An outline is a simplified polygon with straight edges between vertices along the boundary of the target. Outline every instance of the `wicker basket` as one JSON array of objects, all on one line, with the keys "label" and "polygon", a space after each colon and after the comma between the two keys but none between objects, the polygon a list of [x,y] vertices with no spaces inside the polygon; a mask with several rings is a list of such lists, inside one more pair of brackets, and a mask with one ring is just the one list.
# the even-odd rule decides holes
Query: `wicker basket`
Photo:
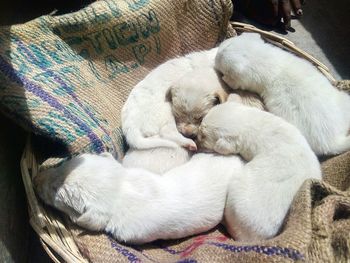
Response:
[{"label": "wicker basket", "polygon": [[[52,209],[47,207],[38,200],[33,188],[32,179],[38,174],[38,164],[32,150],[30,138],[29,138],[22,156],[21,163],[21,171],[29,206],[29,210],[30,224],[40,237],[40,240],[45,250],[54,262],[87,262],[87,260],[83,257],[74,241],[71,231],[60,214]],[[328,68],[320,62],[305,52],[296,47],[292,42],[275,34],[260,30],[248,24],[233,22],[232,26],[238,33],[243,32],[255,32],[260,34],[266,40],[278,46],[296,54],[301,57],[306,59],[311,62],[334,84],[335,80],[331,75]]]}]

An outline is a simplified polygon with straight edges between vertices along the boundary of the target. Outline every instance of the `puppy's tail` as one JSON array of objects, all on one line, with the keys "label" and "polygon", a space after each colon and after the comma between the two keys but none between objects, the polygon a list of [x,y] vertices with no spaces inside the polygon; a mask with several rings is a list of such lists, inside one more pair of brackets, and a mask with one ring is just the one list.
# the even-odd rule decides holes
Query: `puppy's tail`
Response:
[{"label": "puppy's tail", "polygon": [[133,131],[129,130],[126,134],[127,134],[126,139],[128,144],[132,147],[136,149],[148,149],[162,147],[175,148],[179,147],[175,142],[165,139],[157,137],[144,137],[142,133],[139,130],[135,129],[131,130]]}]

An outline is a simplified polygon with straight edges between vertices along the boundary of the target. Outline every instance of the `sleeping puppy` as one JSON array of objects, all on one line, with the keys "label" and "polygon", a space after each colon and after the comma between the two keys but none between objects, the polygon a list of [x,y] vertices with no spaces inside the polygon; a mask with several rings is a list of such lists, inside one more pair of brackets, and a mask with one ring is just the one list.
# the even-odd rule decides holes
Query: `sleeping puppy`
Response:
[{"label": "sleeping puppy", "polygon": [[123,160],[124,167],[134,167],[143,168],[156,173],[161,174],[171,169],[188,161],[191,157],[191,151],[196,151],[196,145],[194,141],[181,135],[177,129],[174,117],[171,111],[171,107],[169,102],[165,100],[166,93],[172,83],[182,76],[191,71],[200,67],[213,67],[217,48],[206,51],[191,53],[185,56],[176,58],[168,61],[162,64],[153,70],[139,83],[135,87],[131,92],[122,110],[122,129],[130,148]]},{"label": "sleeping puppy", "polygon": [[[168,91],[166,96],[168,101],[171,102],[172,109],[176,122],[178,130],[185,136],[189,138],[195,139],[197,134],[199,125],[204,117],[212,107],[225,102],[227,98],[229,90],[222,80],[220,74],[212,68],[209,67],[192,70],[174,82]],[[245,91],[238,91],[234,93],[239,97],[244,104],[261,109],[264,109],[264,105],[258,95]]]},{"label": "sleeping puppy", "polygon": [[344,92],[334,88],[327,78],[309,62],[290,53],[263,41],[258,34],[247,33],[224,41],[220,46],[216,57],[215,66],[223,75],[223,79],[231,88],[255,92],[262,97],[268,111],[284,119],[297,127],[305,137],[313,150],[318,155],[338,154],[350,150],[350,137],[348,133],[350,126],[350,96]]},{"label": "sleeping puppy", "polygon": [[123,132],[130,147],[136,149],[147,149],[159,147],[176,147],[179,145],[192,150],[196,150],[196,146],[193,140],[186,138],[177,131],[174,118],[172,114],[169,102],[165,101],[166,93],[172,83],[194,69],[201,67],[213,67],[215,55],[218,49],[216,48],[206,51],[191,53],[183,57],[176,58],[168,61],[162,64],[153,70],[140,82],[133,89],[123,107],[121,115]]},{"label": "sleeping puppy", "polygon": [[166,96],[167,100],[171,103],[172,111],[176,120],[177,128],[183,135],[189,138],[195,139],[200,124],[203,118],[211,108],[226,101],[228,94],[226,90],[226,86],[216,71],[211,67],[204,67],[202,68],[194,69],[175,81],[169,89]]},{"label": "sleeping puppy", "polygon": [[204,118],[199,128],[197,145],[202,148],[214,151],[224,155],[240,154],[247,162],[239,176],[234,176],[230,182],[225,212],[225,221],[228,231],[236,240],[251,241],[270,238],[274,237],[278,232],[288,211],[294,196],[304,181],[310,178],[321,179],[320,165],[317,158],[305,139],[297,128],[284,120],[270,113],[254,108],[245,106],[239,103],[230,101],[212,108]]},{"label": "sleeping puppy", "polygon": [[83,154],[68,161],[59,167],[53,168],[40,173],[34,180],[37,192],[43,201],[65,213],[78,225],[93,231],[104,231],[110,234],[119,241],[136,244],[146,243],[159,239],[177,239],[204,232],[211,229],[221,222],[223,217],[228,185],[233,175],[239,176],[243,163],[238,156],[224,156],[213,154],[198,153],[188,162],[171,170],[163,175],[155,174],[143,169],[125,168],[109,154],[94,155],[90,154]]}]

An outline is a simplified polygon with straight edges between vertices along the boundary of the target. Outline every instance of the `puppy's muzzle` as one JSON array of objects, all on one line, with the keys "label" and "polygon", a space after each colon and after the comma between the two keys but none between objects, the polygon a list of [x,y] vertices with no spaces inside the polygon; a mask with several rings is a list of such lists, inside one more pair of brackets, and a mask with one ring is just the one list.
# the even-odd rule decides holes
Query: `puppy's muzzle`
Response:
[{"label": "puppy's muzzle", "polygon": [[191,139],[194,140],[197,138],[197,134],[198,130],[197,127],[196,127],[192,125],[185,125],[180,128],[180,132],[186,137]]}]

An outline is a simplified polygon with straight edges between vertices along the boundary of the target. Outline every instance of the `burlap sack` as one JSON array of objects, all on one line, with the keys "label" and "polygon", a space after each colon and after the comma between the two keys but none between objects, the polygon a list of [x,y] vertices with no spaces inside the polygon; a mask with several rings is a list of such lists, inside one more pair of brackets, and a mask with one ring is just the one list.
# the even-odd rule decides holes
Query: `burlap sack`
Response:
[{"label": "burlap sack", "polygon": [[62,142],[71,154],[84,151],[97,153],[107,151],[121,155],[120,110],[132,87],[152,69],[166,60],[185,53],[212,48],[225,37],[232,10],[231,0],[194,1],[182,0],[117,0],[96,2],[78,12],[57,17],[44,16],[22,25],[0,28],[0,110],[19,124],[33,132]]},{"label": "burlap sack", "polygon": [[[57,17],[45,16],[25,24],[0,29],[0,110],[28,130],[62,142],[70,154],[83,151],[100,152],[106,150],[122,155],[123,150],[120,129],[120,109],[132,87],[153,68],[167,59],[192,51],[211,48],[223,38],[227,29],[227,21],[231,14],[231,0],[193,0],[127,0],[122,1],[100,1],[76,13]],[[67,222],[83,255],[92,262],[285,262],[296,261],[319,262],[345,262],[349,261],[350,205],[350,152],[323,162],[323,167],[325,182],[306,181],[296,196],[281,233],[275,239],[254,243],[241,243],[233,241],[221,227],[201,235],[176,241],[159,241],[143,246],[129,246],[117,242],[105,234],[88,232]]]}]

